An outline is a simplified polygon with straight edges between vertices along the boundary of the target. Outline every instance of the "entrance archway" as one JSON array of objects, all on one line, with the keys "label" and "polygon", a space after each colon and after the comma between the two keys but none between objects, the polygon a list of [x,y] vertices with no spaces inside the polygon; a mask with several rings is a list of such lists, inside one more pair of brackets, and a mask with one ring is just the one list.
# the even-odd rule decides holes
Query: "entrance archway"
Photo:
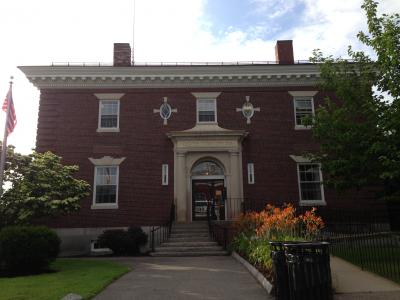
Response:
[{"label": "entrance archway", "polygon": [[226,196],[225,173],[222,167],[216,162],[212,160],[205,160],[204,159],[195,163],[191,171],[192,193],[192,220],[194,221],[207,219],[208,215],[215,220],[225,220],[226,212]]}]

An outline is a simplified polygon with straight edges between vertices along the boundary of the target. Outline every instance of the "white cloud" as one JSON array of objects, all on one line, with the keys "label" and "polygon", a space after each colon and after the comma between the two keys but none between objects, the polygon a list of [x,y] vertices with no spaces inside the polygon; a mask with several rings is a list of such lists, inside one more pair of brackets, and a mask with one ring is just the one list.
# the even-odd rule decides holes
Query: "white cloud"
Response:
[{"label": "white cloud", "polygon": [[[54,1],[48,0],[15,0],[0,2],[0,9],[3,13],[0,19],[0,39],[3,43],[0,59],[0,98],[6,94],[10,74],[15,75],[14,98],[17,112],[18,124],[15,131],[10,137],[9,142],[17,146],[17,150],[26,153],[35,145],[39,93],[15,67],[21,65],[48,64],[52,62],[111,62],[113,42],[132,42],[132,28],[133,0],[85,0]],[[205,14],[205,0],[136,0],[135,61],[256,61],[275,60],[274,51],[275,40],[264,40],[260,38],[260,32],[276,32],[282,24],[274,24],[273,20],[293,9],[296,0],[249,0],[256,6],[258,14],[265,14],[268,22],[256,24],[247,31],[231,29],[216,36],[211,30],[212,25]],[[300,15],[303,26],[296,28],[289,28],[278,36],[278,39],[294,39],[295,59],[306,59],[310,56],[312,49],[321,48],[326,54],[345,55],[348,44],[356,44],[355,34],[361,29],[366,29],[365,19],[360,8],[361,0],[343,1],[319,0],[303,0],[306,8],[304,14]],[[400,11],[400,0],[384,0],[380,10],[387,12]],[[4,113],[0,113],[0,134],[4,121]]]}]

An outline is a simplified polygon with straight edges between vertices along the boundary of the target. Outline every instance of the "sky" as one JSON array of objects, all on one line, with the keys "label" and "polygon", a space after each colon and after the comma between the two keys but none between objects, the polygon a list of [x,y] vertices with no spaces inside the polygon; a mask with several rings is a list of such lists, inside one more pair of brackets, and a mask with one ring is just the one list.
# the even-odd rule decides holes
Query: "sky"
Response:
[{"label": "sky", "polygon": [[[23,65],[49,65],[53,62],[97,62],[112,63],[114,42],[134,42],[134,59],[138,62],[162,62],[271,61],[275,60],[274,47],[277,40],[293,39],[295,60],[306,60],[311,56],[313,49],[321,49],[324,54],[345,57],[348,45],[352,45],[356,50],[363,50],[372,53],[357,41],[356,34],[361,30],[366,31],[366,19],[361,8],[362,0],[167,0],[136,0],[135,5],[133,0],[14,0],[0,2],[0,97],[5,97],[9,87],[10,75],[14,76],[13,95],[18,123],[14,131],[8,138],[8,144],[16,145],[16,150],[25,154],[30,153],[35,146],[39,99],[39,92],[16,67]],[[400,0],[380,0],[379,12],[389,13],[400,12]],[[0,112],[0,140],[4,129],[5,113]]]}]

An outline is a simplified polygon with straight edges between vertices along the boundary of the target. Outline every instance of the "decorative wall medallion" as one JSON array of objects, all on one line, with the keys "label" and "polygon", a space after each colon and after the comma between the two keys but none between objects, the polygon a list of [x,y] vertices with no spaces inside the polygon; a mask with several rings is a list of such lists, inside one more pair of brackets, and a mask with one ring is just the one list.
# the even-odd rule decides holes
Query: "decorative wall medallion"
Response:
[{"label": "decorative wall medallion", "polygon": [[247,124],[249,124],[251,123],[251,119],[253,116],[255,111],[256,112],[260,112],[260,108],[254,108],[253,104],[250,101],[250,96],[246,96],[246,102],[243,103],[242,108],[236,108],[237,113],[238,112],[242,112],[243,116],[247,119]]},{"label": "decorative wall medallion", "polygon": [[161,118],[164,120],[163,124],[166,125],[167,125],[167,120],[171,117],[172,113],[177,113],[177,109],[172,109],[170,105],[169,105],[167,101],[168,101],[167,97],[164,97],[164,101],[161,105],[159,109],[155,109],[154,108],[153,113],[159,113]]}]

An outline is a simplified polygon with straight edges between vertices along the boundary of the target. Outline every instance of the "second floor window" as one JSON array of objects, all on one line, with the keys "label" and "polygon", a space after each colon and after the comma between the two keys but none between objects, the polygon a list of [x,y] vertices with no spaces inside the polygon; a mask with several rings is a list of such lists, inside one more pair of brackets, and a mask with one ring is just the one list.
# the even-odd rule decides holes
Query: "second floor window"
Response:
[{"label": "second floor window", "polygon": [[296,127],[306,127],[305,124],[305,118],[308,117],[313,116],[314,112],[313,99],[312,97],[296,97],[295,99],[294,97],[295,115],[295,123]]},{"label": "second floor window", "polygon": [[99,110],[99,129],[118,129],[119,127],[119,100],[102,100],[100,101]]},{"label": "second floor window", "polygon": [[209,122],[216,122],[216,100],[214,99],[198,99],[197,102],[197,119],[198,123]]}]

